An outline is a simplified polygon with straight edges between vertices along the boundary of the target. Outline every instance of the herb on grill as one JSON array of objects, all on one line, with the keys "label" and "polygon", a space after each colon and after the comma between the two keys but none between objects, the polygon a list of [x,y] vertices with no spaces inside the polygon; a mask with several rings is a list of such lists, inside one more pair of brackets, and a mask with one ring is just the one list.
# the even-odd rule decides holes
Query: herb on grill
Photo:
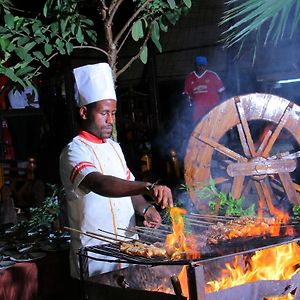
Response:
[{"label": "herb on grill", "polygon": [[245,199],[244,197],[240,197],[239,199],[235,199],[231,194],[227,195],[223,192],[218,192],[216,188],[215,183],[211,177],[209,185],[204,186],[201,190],[198,191],[198,197],[201,199],[210,199],[209,203],[208,203],[210,211],[215,213],[219,215],[236,216],[250,216],[254,214],[255,210],[255,204],[250,205],[248,208],[243,208],[244,203]]},{"label": "herb on grill", "polygon": [[293,208],[293,213],[296,219],[299,220],[300,220],[300,205],[294,205]]}]

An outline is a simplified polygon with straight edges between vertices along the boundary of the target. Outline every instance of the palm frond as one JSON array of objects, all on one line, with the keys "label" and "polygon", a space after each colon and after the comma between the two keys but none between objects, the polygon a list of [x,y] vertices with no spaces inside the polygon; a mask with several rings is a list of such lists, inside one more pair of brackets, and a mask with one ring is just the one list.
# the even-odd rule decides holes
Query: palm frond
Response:
[{"label": "palm frond", "polygon": [[[225,12],[220,25],[230,25],[223,33],[223,40],[228,47],[245,39],[250,33],[254,32],[263,27],[264,24],[269,25],[265,34],[264,44],[270,39],[275,45],[286,33],[287,29],[291,30],[289,36],[292,36],[298,26],[300,19],[300,0],[249,0],[240,4],[236,5],[237,1],[233,0],[226,3],[229,7]],[[291,26],[288,27],[291,17],[292,19]]]}]

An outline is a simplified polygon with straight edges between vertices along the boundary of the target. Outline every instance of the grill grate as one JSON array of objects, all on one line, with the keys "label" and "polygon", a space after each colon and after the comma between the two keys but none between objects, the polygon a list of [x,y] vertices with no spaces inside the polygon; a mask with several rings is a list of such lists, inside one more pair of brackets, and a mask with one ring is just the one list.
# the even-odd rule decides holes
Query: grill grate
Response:
[{"label": "grill grate", "polygon": [[[226,242],[222,242],[216,245],[209,245],[200,250],[201,254],[201,257],[197,259],[172,259],[161,257],[143,257],[122,252],[119,247],[120,243],[110,243],[99,245],[84,247],[79,253],[79,255],[96,260],[110,262],[119,262],[133,264],[139,264],[156,266],[157,265],[182,265],[195,264],[199,262],[204,262],[216,259],[221,258],[254,252],[260,250],[281,245],[283,244],[300,241],[300,237],[258,237],[260,238],[243,239],[231,240]],[[99,257],[96,255],[103,255],[107,257]]]}]

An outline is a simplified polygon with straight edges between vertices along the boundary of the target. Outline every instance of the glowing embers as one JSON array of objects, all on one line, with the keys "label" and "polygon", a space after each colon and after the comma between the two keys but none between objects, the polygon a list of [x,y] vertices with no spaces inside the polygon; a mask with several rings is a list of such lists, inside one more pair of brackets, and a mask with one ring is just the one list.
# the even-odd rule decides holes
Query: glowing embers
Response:
[{"label": "glowing embers", "polygon": [[172,233],[166,236],[165,247],[169,255],[172,259],[176,259],[184,257],[188,259],[195,259],[200,258],[200,253],[197,247],[196,238],[191,234],[185,234],[185,223],[183,215],[184,215],[188,212],[184,209],[175,207],[170,209],[170,215],[172,223]]},{"label": "glowing embers", "polygon": [[[211,281],[206,284],[206,293],[213,292],[240,285],[247,283],[263,280],[286,280],[290,278],[299,271],[300,253],[300,246],[296,243],[290,243],[259,251],[256,251],[254,255],[250,257],[245,257],[243,263],[239,260],[239,256],[236,256],[232,264],[227,263],[225,269],[221,270],[219,279],[215,281]],[[293,299],[291,293],[285,297],[280,297],[281,300],[286,299]],[[280,298],[271,298],[275,300]]]}]

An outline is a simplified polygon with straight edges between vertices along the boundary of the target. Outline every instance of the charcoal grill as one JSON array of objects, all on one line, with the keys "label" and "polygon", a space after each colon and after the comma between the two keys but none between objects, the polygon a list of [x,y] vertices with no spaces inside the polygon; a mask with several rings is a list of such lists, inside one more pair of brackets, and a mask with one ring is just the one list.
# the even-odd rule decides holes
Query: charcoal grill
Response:
[{"label": "charcoal grill", "polygon": [[[80,263],[81,278],[84,283],[85,289],[102,290],[100,291],[108,290],[109,295],[112,291],[109,287],[113,287],[113,291],[123,297],[122,292],[128,293],[128,299],[148,299],[182,299],[186,299],[178,291],[171,280],[172,276],[178,273],[183,266],[187,266],[187,274],[189,286],[188,291],[190,300],[208,300],[221,299],[218,293],[222,293],[222,299],[239,300],[243,298],[233,298],[230,289],[226,292],[222,291],[211,293],[206,295],[204,289],[206,281],[205,268],[209,268],[211,264],[218,263],[230,260],[237,256],[247,255],[259,250],[294,242],[298,242],[300,237],[296,236],[283,236],[273,237],[265,235],[265,236],[246,238],[242,239],[238,238],[222,242],[215,245],[208,245],[201,248],[201,257],[198,259],[172,259],[160,257],[142,257],[121,252],[119,248],[119,243],[110,243],[85,247],[78,252]],[[93,277],[89,276],[87,268],[87,259],[91,259],[114,263],[125,263],[130,264],[130,267],[117,271]],[[255,286],[246,286],[245,289],[249,296],[243,299],[258,300],[261,295],[269,295],[270,291],[264,289],[262,284],[256,282]],[[273,295],[280,290],[280,294],[289,290],[289,287],[299,286],[299,275],[286,281],[273,282],[273,286],[276,287],[276,291],[272,290]],[[176,293],[176,297],[172,294],[167,294],[164,292],[159,292],[154,288],[166,279],[170,281],[164,283],[165,287]],[[241,295],[243,288],[240,286],[231,289],[235,289],[233,295]],[[158,242],[162,239],[154,240],[157,233],[152,229],[153,232],[151,242]],[[252,298],[252,292],[254,288],[258,298]],[[150,236],[149,229],[144,229],[147,233],[146,236]],[[99,255],[103,255],[110,258],[99,258]],[[116,299],[117,295],[113,294],[112,298],[107,299]],[[137,279],[142,276],[142,282]]]},{"label": "charcoal grill", "polygon": [[[171,279],[174,274],[179,274],[183,265],[187,265],[188,291],[190,300],[239,300],[243,299],[248,300],[261,300],[267,297],[278,295],[284,295],[294,290],[300,286],[300,274],[298,273],[288,280],[260,281],[242,285],[212,293],[205,294],[206,273],[205,269],[210,269],[215,262],[219,265],[228,261],[235,256],[240,255],[250,254],[255,251],[293,242],[298,242],[300,238],[281,239],[273,240],[274,244],[270,244],[254,248],[238,252],[228,251],[222,255],[218,255],[216,249],[215,253],[197,260],[172,260],[153,258],[139,258],[119,252],[116,246],[105,245],[82,248],[79,253],[81,268],[85,265],[84,262],[87,258],[94,259],[92,255],[87,255],[86,253],[111,255],[112,259],[104,260],[113,262],[122,261],[132,264],[127,268],[92,277],[85,277],[89,275],[86,270],[81,269],[84,285],[87,290],[92,289],[101,293],[107,293],[109,299],[113,300],[118,298],[136,300],[143,298],[143,300],[149,299],[167,299],[187,299],[180,294],[176,294],[176,290]],[[299,295],[295,294],[294,300],[300,300]],[[161,290],[157,287],[161,285],[165,288]],[[167,289],[172,293],[166,293]]]}]

